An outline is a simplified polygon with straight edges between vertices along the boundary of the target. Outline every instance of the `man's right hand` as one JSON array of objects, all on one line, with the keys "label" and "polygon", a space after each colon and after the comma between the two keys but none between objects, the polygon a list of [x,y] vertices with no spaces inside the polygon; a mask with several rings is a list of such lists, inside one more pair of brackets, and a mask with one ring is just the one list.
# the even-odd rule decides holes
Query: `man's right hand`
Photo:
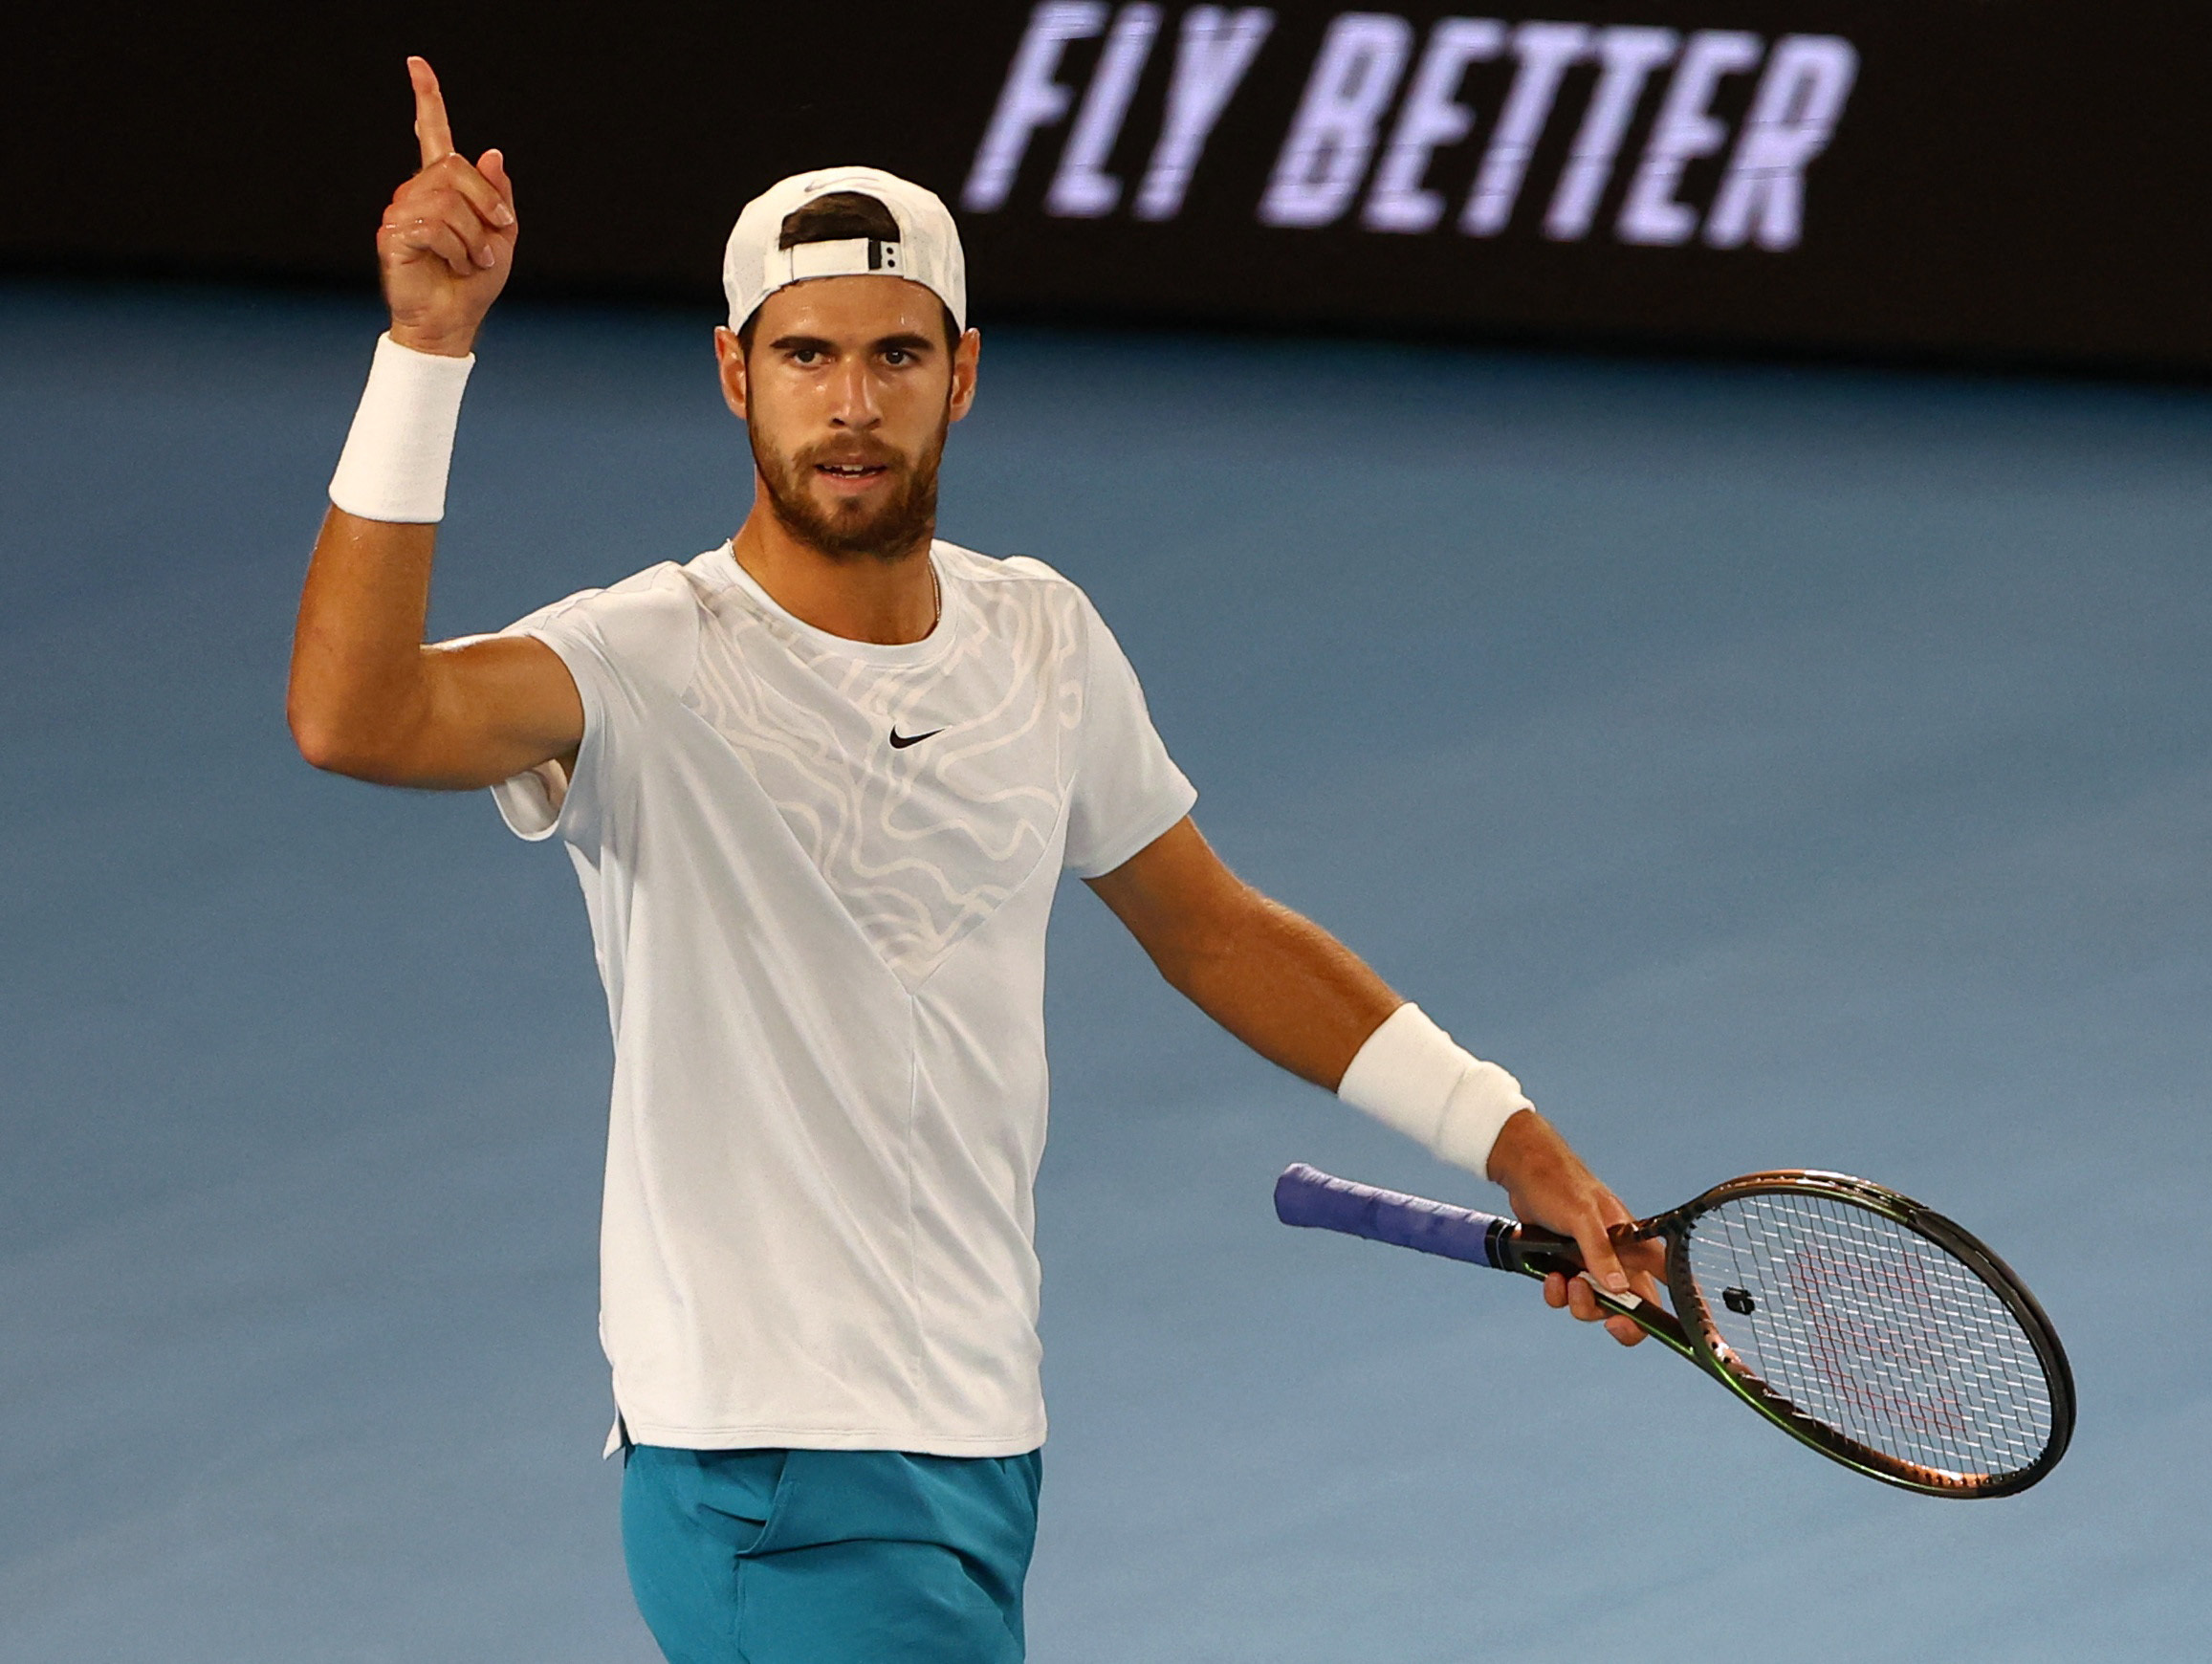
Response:
[{"label": "man's right hand", "polygon": [[418,351],[460,358],[469,354],[481,322],[511,273],[517,230],[513,188],[498,149],[487,150],[473,166],[455,150],[438,80],[425,58],[406,59],[415,98],[415,129],[420,144],[422,169],[396,191],[378,234],[379,255],[394,341]]}]

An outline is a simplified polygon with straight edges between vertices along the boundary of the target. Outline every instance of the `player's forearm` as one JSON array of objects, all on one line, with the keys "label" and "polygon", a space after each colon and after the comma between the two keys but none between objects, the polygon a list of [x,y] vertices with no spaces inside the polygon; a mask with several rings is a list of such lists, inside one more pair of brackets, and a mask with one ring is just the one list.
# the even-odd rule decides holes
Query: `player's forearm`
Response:
[{"label": "player's forearm", "polygon": [[1223,914],[1155,958],[1164,976],[1224,1028],[1269,1061],[1332,1092],[1362,1045],[1402,1001],[1371,969],[1327,931],[1287,908],[1249,888]]},{"label": "player's forearm", "polygon": [[1511,1074],[1466,1052],[1418,1008],[1401,1001],[1369,968],[1327,932],[1255,891],[1228,870],[1187,818],[1121,866],[1089,882],[1146,949],[1168,980],[1255,1050],[1418,1142],[1442,1159],[1481,1173],[1503,1125],[1531,1106]]},{"label": "player's forearm", "polygon": [[1511,1075],[1464,1052],[1418,1010],[1406,1005],[1358,956],[1322,928],[1247,887],[1212,929],[1192,932],[1180,954],[1155,955],[1167,979],[1245,1043],[1279,1065],[1333,1092],[1418,1141],[1439,1157],[1509,1183],[1508,1174],[1551,1157],[1551,1145],[1571,1163],[1572,1152],[1535,1116]]},{"label": "player's forearm", "polygon": [[[424,642],[435,526],[442,517],[455,427],[478,329],[510,273],[517,230],[512,184],[495,148],[472,165],[454,149],[442,93],[427,61],[408,59],[422,168],[396,192],[377,234],[379,260],[392,328],[377,347],[368,383],[330,488],[333,505],[316,547],[296,633],[287,712],[301,752],[317,766],[389,783],[454,786],[486,777],[481,747],[451,742],[452,678],[436,679]],[[512,747],[529,767],[533,746]]]},{"label": "player's forearm", "polygon": [[305,758],[318,768],[372,779],[392,779],[411,735],[419,729],[431,701],[423,648],[436,526],[365,519],[333,507],[327,515],[311,561],[295,636],[287,707],[291,731]]}]

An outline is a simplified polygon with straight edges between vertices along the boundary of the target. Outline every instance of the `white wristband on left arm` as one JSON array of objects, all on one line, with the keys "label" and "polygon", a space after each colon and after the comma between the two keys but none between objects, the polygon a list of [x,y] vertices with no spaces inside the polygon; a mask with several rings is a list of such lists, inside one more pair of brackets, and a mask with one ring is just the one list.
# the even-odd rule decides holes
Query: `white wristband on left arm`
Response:
[{"label": "white wristband on left arm", "polygon": [[1404,1004],[1384,1020],[1356,1054],[1338,1087],[1339,1098],[1411,1137],[1440,1158],[1482,1176],[1498,1134],[1511,1115],[1533,1106],[1515,1077],[1499,1065],[1473,1057],[1413,1003]]}]

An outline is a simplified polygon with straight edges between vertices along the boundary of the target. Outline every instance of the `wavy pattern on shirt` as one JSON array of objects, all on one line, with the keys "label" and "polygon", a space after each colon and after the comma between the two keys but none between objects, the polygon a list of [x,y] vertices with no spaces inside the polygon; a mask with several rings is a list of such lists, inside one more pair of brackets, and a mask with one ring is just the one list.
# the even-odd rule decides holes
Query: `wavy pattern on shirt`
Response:
[{"label": "wavy pattern on shirt", "polygon": [[[688,704],[730,741],[839,901],[888,966],[910,988],[918,988],[1045,857],[1073,780],[1072,734],[1083,714],[1084,650],[1080,604],[1072,587],[1047,577],[1005,574],[996,562],[941,544],[936,551],[953,631],[950,646],[921,665],[886,665],[838,652],[768,610],[740,586],[724,589],[712,599]],[[897,750],[887,742],[893,727],[905,733],[939,731],[926,742]]]}]

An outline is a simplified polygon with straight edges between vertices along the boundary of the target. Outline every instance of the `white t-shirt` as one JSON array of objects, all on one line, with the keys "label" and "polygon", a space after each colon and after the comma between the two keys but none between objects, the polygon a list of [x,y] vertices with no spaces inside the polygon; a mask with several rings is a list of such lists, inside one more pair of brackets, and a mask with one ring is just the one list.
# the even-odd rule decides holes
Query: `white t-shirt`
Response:
[{"label": "white t-shirt", "polygon": [[614,1034],[615,1060],[602,1242],[602,1333],[624,1422],[636,1442],[689,1448],[787,1446],[1002,1456],[1043,1441],[1032,1188],[1046,1128],[1047,1083],[1042,1015],[1045,926],[1061,870],[1092,877],[1117,867],[1187,815],[1196,796],[1153,731],[1134,673],[1086,596],[1040,561],[991,558],[938,541],[942,618],[923,642],[883,646],[831,637],[784,612],[722,548],[558,602],[510,627],[548,643],[573,672],[586,716],[573,780],[552,764],[493,788],[503,817],[520,837],[564,839],[582,886]]}]

